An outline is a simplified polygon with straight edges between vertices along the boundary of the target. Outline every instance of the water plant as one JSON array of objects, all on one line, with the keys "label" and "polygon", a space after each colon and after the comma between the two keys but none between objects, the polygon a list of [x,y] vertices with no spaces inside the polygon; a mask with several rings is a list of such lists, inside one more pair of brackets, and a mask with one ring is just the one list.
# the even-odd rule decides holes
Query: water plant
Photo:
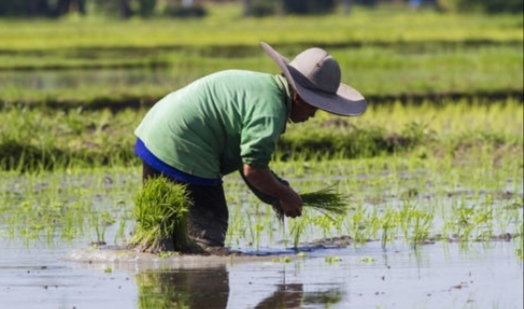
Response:
[{"label": "water plant", "polygon": [[189,238],[187,225],[189,212],[189,208],[191,203],[184,185],[180,184],[174,184],[164,177],[157,177],[146,180],[142,189],[135,195],[134,199],[135,205],[132,211],[137,221],[136,228],[133,235],[129,241],[128,246],[146,252],[174,251],[185,252],[191,252],[194,248],[194,246]]}]

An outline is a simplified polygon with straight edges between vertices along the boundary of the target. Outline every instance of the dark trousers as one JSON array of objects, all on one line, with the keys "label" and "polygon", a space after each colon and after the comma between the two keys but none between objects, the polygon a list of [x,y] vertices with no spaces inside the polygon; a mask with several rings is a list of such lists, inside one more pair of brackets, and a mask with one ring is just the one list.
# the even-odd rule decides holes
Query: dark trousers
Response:
[{"label": "dark trousers", "polygon": [[[225,197],[224,190],[222,185],[210,186],[203,186],[190,184],[186,184],[186,188],[190,199],[192,200],[193,204],[190,208],[190,213],[188,225],[188,230],[189,236],[195,240],[201,246],[223,247],[228,227],[228,210]],[[174,183],[180,183],[180,182],[161,173],[150,166],[147,163],[143,162],[142,180],[145,181],[149,178],[163,175],[169,179]]]}]

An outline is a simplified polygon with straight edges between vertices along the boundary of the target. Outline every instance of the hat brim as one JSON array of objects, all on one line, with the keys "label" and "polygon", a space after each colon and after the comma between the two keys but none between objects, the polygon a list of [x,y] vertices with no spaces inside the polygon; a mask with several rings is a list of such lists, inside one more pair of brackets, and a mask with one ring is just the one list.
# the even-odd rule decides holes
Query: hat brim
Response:
[{"label": "hat brim", "polygon": [[266,43],[261,42],[262,48],[281,69],[284,75],[288,81],[291,87],[297,91],[301,98],[309,104],[320,109],[334,114],[346,116],[355,116],[363,114],[367,107],[367,103],[365,99],[357,90],[346,84],[340,84],[336,94],[330,94],[320,91],[315,91],[300,84],[297,80],[305,79],[300,77],[301,73],[291,66],[289,61]]}]

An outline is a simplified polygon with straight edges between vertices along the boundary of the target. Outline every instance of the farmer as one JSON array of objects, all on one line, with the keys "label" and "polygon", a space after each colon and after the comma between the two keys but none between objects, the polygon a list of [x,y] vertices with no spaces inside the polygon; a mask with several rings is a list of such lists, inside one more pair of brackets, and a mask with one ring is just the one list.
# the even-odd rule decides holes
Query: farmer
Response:
[{"label": "farmer", "polygon": [[[347,85],[341,83],[341,73],[339,65],[324,49],[312,48],[303,51],[290,62],[266,43],[261,43],[263,49],[279,67],[283,73],[278,75],[240,70],[226,70],[203,77],[176,91],[169,94],[154,105],[134,132],[137,137],[135,152],[143,161],[143,180],[163,174],[175,183],[185,184],[193,204],[190,208],[188,230],[189,236],[208,253],[214,248],[223,248],[228,225],[228,212],[221,177],[238,170],[249,187],[262,201],[271,205],[288,217],[300,217],[303,203],[298,193],[285,181],[277,177],[269,168],[270,160],[281,134],[285,132],[287,121],[298,123],[308,120],[319,109],[338,115],[361,115],[366,109],[366,101],[359,92]],[[169,251],[169,240],[164,247]]]}]

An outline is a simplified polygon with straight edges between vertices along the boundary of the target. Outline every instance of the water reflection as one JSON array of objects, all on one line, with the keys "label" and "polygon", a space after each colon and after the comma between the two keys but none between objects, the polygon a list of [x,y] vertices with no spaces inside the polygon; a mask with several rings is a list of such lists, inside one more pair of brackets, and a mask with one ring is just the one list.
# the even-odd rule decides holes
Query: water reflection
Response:
[{"label": "water reflection", "polygon": [[[229,273],[225,265],[213,268],[158,271],[145,271],[136,275],[139,297],[138,308],[143,309],[163,308],[218,309],[230,308],[233,303],[246,307],[262,309],[296,308],[322,306],[339,303],[343,295],[341,287],[336,285],[327,290],[317,291],[305,290],[303,283],[282,283],[265,285],[266,291],[260,291],[270,295],[254,301],[256,305],[246,303],[240,304],[231,299],[232,295],[239,295],[250,293],[248,289],[230,294],[230,286]],[[252,301],[260,294],[252,293],[247,297]],[[281,281],[285,281],[285,273],[283,271]]]},{"label": "water reflection", "polygon": [[229,295],[229,276],[225,266],[208,269],[194,269],[179,271],[166,271],[168,272],[151,271],[139,273],[136,277],[139,295],[139,308],[144,309],[169,308],[181,308],[202,309],[215,308],[217,309],[226,308]]},{"label": "water reflection", "polygon": [[327,307],[328,304],[336,304],[341,300],[342,294],[339,288],[336,288],[325,291],[315,291],[311,292],[309,291],[305,292],[304,289],[303,284],[299,283],[300,284],[285,284],[277,285],[276,291],[270,296],[261,301],[255,308],[258,309],[297,308],[308,307],[314,307],[314,305],[324,305],[321,307]]}]

